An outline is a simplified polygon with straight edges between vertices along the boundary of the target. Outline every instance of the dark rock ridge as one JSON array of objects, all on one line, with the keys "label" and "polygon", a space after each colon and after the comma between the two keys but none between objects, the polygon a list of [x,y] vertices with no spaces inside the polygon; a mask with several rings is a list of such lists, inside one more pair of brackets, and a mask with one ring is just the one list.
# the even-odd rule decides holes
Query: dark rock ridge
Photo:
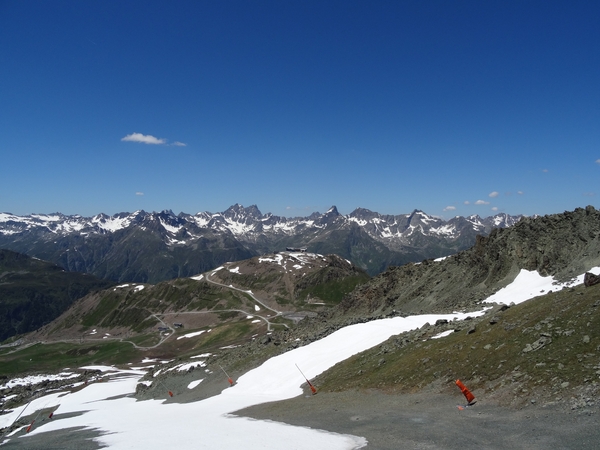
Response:
[{"label": "dark rock ridge", "polygon": [[535,218],[525,218],[510,228],[492,230],[488,237],[478,236],[473,247],[439,261],[426,260],[421,263],[393,267],[359,287],[344,299],[337,308],[327,313],[327,319],[346,320],[350,317],[378,317],[397,314],[406,315],[436,312],[451,312],[458,309],[479,308],[481,301],[514,280],[521,269],[536,271],[543,276],[554,276],[558,281],[566,282],[600,264],[600,214],[592,205],[569,212]]},{"label": "dark rock ridge", "polygon": [[55,263],[71,271],[87,272],[99,277],[121,282],[157,283],[164,280],[194,275],[214,268],[226,262],[241,260],[291,247],[306,247],[309,251],[322,254],[336,254],[351,261],[371,275],[379,274],[389,266],[449,255],[473,246],[477,234],[486,235],[494,228],[513,226],[522,217],[500,214],[483,219],[478,216],[458,217],[445,221],[416,210],[409,214],[397,215],[384,215],[361,208],[342,216],[335,206],[323,214],[316,212],[307,217],[287,218],[261,213],[255,205],[246,208],[237,203],[222,213],[175,214],[171,211],[122,213],[111,216],[100,214],[93,217],[67,216],[59,213],[20,216],[0,212],[0,248],[6,248]]}]

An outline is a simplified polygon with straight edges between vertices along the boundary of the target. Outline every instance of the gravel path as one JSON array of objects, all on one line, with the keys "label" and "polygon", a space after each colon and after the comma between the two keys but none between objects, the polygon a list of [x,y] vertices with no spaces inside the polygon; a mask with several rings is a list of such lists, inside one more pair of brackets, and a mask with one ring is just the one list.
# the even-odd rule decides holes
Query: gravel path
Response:
[{"label": "gravel path", "polygon": [[321,393],[314,396],[306,395],[286,401],[254,406],[234,413],[241,416],[285,422],[290,424],[365,437],[368,441],[368,449],[386,450],[409,449],[545,449],[598,449],[600,444],[600,428],[599,417],[592,410],[586,413],[567,411],[558,406],[546,407],[531,406],[516,410],[487,404],[483,401],[461,411],[456,407],[461,401],[460,395],[454,396],[428,393],[397,395],[388,395],[377,391],[363,392]]}]

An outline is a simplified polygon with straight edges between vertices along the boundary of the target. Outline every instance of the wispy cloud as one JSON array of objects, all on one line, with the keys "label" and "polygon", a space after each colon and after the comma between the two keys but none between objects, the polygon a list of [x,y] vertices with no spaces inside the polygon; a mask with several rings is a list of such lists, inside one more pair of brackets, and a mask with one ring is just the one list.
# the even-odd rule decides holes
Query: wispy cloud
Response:
[{"label": "wispy cloud", "polygon": [[547,173],[550,171],[547,169],[543,169],[542,171],[543,173]]},{"label": "wispy cloud", "polygon": [[595,162],[598,164],[600,164],[600,159],[597,159]]},{"label": "wispy cloud", "polygon": [[491,202],[489,202],[482,200],[478,200],[473,204],[478,205],[487,205]]},{"label": "wispy cloud", "polygon": [[139,191],[134,194],[137,196],[144,196],[144,193],[143,192],[139,192]]},{"label": "wispy cloud", "polygon": [[471,202],[467,200],[465,201],[464,202],[465,205],[469,205],[470,203]]},{"label": "wispy cloud", "polygon": [[132,142],[136,142],[140,143],[157,145],[166,144],[166,139],[160,139],[155,137],[151,135],[144,135],[140,133],[136,133],[134,132],[122,138],[121,141]]},{"label": "wispy cloud", "polygon": [[456,210],[456,207],[454,206],[448,206],[444,208],[443,211],[452,211]]},{"label": "wispy cloud", "polygon": [[498,211],[498,207],[492,207],[491,210],[494,211]]},{"label": "wispy cloud", "polygon": [[489,196],[491,198],[493,198],[498,197],[499,193],[496,191],[494,191],[490,193]]},{"label": "wispy cloud", "polygon": [[522,191],[517,191],[518,196],[519,195],[523,195],[525,193]]},{"label": "wispy cloud", "polygon": [[154,136],[150,135],[146,135],[139,133],[134,132],[122,138],[121,141],[142,143],[146,144],[157,145],[164,145],[185,147],[188,144],[178,141],[169,144],[167,139],[162,138],[158,138]]}]

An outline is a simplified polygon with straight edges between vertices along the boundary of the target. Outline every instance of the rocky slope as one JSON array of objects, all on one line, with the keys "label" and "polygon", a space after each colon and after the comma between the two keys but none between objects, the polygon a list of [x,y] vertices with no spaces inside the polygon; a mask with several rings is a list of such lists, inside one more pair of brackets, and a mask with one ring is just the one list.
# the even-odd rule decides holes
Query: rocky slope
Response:
[{"label": "rocky slope", "polygon": [[427,260],[420,263],[391,268],[358,288],[341,303],[338,310],[330,312],[331,318],[344,316],[375,317],[393,313],[403,315],[432,312],[443,312],[474,307],[482,300],[512,281],[521,269],[536,271],[543,276],[551,275],[562,281],[566,281],[600,264],[600,212],[590,206],[569,212],[536,218],[525,218],[509,229],[494,229],[488,237],[479,236],[473,247],[438,261]]}]

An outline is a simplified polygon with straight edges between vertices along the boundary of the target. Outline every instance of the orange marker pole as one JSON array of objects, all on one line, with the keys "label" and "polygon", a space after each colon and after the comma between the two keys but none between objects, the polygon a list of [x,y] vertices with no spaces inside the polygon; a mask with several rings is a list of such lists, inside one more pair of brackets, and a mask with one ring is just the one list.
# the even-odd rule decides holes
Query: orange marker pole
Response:
[{"label": "orange marker pole", "polygon": [[169,396],[172,397],[173,397],[173,394],[171,390],[168,390],[166,386],[159,380],[158,380],[161,385],[167,390]]},{"label": "orange marker pole", "polygon": [[316,389],[310,382],[303,373],[297,365],[298,364],[295,364],[298,369],[302,375],[305,379],[309,386],[311,390],[312,394],[313,395],[317,394],[317,390]]},{"label": "orange marker pole", "polygon": [[[15,424],[31,403],[33,399],[31,400],[30,400],[19,414],[16,419],[12,422],[11,426]],[[9,427],[7,427],[5,432],[3,433],[2,438],[8,433]],[[28,428],[27,431],[28,433],[33,423],[33,421]]]},{"label": "orange marker pole", "polygon": [[234,382],[232,379],[222,367],[222,366],[219,365],[219,366],[226,376],[227,376],[229,384],[231,385],[229,386],[233,386]]}]

